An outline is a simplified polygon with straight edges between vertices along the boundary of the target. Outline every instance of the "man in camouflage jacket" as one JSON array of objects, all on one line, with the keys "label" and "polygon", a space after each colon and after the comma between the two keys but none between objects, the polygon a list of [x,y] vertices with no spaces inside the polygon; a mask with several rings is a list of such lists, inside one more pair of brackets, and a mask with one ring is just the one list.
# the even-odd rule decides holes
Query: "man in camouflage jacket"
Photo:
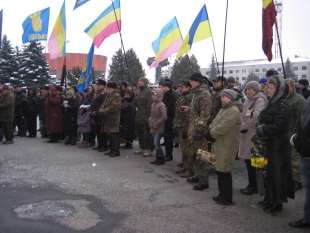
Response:
[{"label": "man in camouflage jacket", "polygon": [[203,76],[199,73],[194,73],[190,78],[190,83],[192,87],[191,93],[193,96],[190,107],[186,106],[181,106],[186,111],[190,111],[190,116],[188,132],[188,136],[191,141],[191,154],[193,159],[194,169],[194,176],[188,178],[187,181],[191,183],[199,183],[192,188],[195,190],[201,190],[205,189],[209,187],[208,182],[209,176],[208,167],[208,163],[201,161],[196,160],[198,149],[202,149],[207,150],[207,143],[204,137],[206,133],[207,129],[207,123],[210,116],[210,112],[212,103],[211,99],[210,94],[207,90],[207,86],[203,82]]}]

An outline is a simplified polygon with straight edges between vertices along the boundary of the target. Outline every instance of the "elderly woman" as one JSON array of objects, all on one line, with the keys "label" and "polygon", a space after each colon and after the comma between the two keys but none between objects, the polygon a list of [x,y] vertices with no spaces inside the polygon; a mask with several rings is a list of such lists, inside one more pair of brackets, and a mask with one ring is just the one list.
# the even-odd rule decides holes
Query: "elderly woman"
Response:
[{"label": "elderly woman", "polygon": [[243,106],[242,102],[238,101],[236,93],[232,90],[226,89],[221,92],[220,97],[221,95],[222,108],[217,115],[209,127],[210,127],[206,135],[206,139],[210,141],[214,141],[215,161],[215,169],[217,173],[219,194],[212,199],[218,204],[225,205],[233,205],[233,196],[232,177],[231,173],[233,169],[236,154],[238,149],[240,134],[241,122],[240,113],[242,112]]},{"label": "elderly woman", "polygon": [[263,92],[261,92],[261,85],[256,81],[251,81],[246,84],[247,98],[244,103],[244,107],[243,111],[241,115],[242,121],[240,140],[238,157],[245,160],[248,176],[248,187],[239,190],[245,195],[250,195],[258,192],[257,188],[256,173],[256,168],[251,166],[251,157],[252,159],[251,149],[254,145],[251,139],[252,139],[256,132],[256,126],[257,118],[265,106],[267,101],[267,100]]},{"label": "elderly woman", "polygon": [[257,133],[256,136],[265,140],[266,144],[266,156],[268,160],[268,163],[266,167],[267,175],[265,182],[265,193],[264,200],[258,203],[266,213],[274,213],[282,211],[283,202],[287,202],[287,197],[294,198],[294,185],[292,175],[292,171],[290,154],[291,150],[289,140],[288,131],[290,120],[290,107],[286,97],[285,89],[286,89],[284,80],[276,74],[268,79],[268,91],[267,91],[269,99],[265,108],[261,112],[259,119],[259,124],[256,129]]}]

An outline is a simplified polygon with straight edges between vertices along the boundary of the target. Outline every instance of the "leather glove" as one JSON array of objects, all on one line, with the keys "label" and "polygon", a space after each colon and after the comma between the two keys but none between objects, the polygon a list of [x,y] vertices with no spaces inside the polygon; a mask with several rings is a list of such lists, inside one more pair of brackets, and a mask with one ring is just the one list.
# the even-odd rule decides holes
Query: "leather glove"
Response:
[{"label": "leather glove", "polygon": [[215,139],[211,136],[210,131],[210,129],[208,129],[206,135],[205,136],[207,140],[211,142],[215,142]]},{"label": "leather glove", "polygon": [[243,134],[248,132],[248,130],[246,129],[242,130],[241,131],[242,135]]},{"label": "leather glove", "polygon": [[187,139],[188,138],[188,134],[187,131],[184,130],[184,132],[183,130],[181,135],[183,139]]}]

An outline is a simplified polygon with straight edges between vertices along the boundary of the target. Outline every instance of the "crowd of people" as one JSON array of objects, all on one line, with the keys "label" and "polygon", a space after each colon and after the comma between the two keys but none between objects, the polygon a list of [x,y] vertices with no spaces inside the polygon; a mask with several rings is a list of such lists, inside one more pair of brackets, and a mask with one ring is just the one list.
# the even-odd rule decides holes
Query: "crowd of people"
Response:
[{"label": "crowd of people", "polygon": [[[139,148],[133,152],[147,158],[155,153],[155,159],[151,164],[162,165],[173,159],[173,148],[180,146],[183,161],[176,172],[189,183],[193,183],[193,190],[203,190],[209,188],[209,173],[217,174],[219,194],[212,199],[218,204],[227,206],[235,204],[233,200],[233,180],[232,175],[235,159],[244,159],[249,183],[240,191],[242,195],[264,194],[264,199],[258,203],[265,213],[276,213],[281,211],[288,198],[294,198],[295,191],[305,188],[306,194],[304,219],[288,224],[293,227],[310,227],[310,145],[309,84],[306,78],[298,81],[290,78],[284,79],[274,70],[268,70],[265,77],[257,81],[248,81],[243,89],[233,78],[218,77],[214,80],[209,80],[200,73],[194,73],[186,80],[181,80],[178,86],[173,86],[173,82],[167,79],[156,88],[148,88],[148,79],[143,77],[136,83],[121,82],[119,88],[116,82],[98,79],[96,84],[92,84],[80,94],[75,86],[66,91],[62,86],[52,87],[46,86],[38,90],[29,88],[25,94],[19,85],[13,87],[0,85],[1,94],[0,103],[1,140],[5,137],[3,144],[13,144],[13,136],[36,138],[39,130],[42,138],[47,138],[49,143],[57,143],[63,139],[65,145],[76,145],[78,141],[81,149],[89,148],[113,157],[120,156],[120,150],[133,150],[133,141],[138,140]],[[200,148],[216,156],[214,165],[199,159],[197,153]],[[260,168],[255,167],[251,159],[258,151],[267,164]],[[39,116],[40,127],[37,131],[37,120]]]}]

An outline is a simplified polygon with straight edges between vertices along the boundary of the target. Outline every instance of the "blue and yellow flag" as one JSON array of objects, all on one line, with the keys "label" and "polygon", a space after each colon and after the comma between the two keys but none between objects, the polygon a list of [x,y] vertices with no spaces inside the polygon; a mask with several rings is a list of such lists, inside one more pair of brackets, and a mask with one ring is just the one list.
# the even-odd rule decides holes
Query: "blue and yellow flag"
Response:
[{"label": "blue and yellow flag", "polygon": [[24,44],[28,42],[38,41],[43,40],[47,40],[47,36],[49,23],[50,8],[49,7],[47,8],[42,10],[34,13],[28,16],[22,25],[24,32],[22,36],[22,41]]},{"label": "blue and yellow flag", "polygon": [[77,88],[79,92],[81,92],[87,87],[91,84],[92,78],[92,67],[94,51],[94,45],[93,43],[88,54],[87,58],[84,63],[83,67],[82,72],[78,81]]},{"label": "blue and yellow flag", "polygon": [[0,51],[2,47],[2,22],[3,14],[3,10],[1,10],[0,13]]},{"label": "blue and yellow flag", "polygon": [[189,32],[186,37],[183,41],[182,45],[180,47],[176,57],[178,58],[184,54],[190,51],[192,44],[212,36],[211,27],[210,28],[209,18],[207,13],[206,6],[204,5],[197,16],[190,29]]},{"label": "blue and yellow flag", "polygon": [[74,10],[79,7],[83,5],[89,1],[91,0],[76,0],[76,3],[73,10]]}]

